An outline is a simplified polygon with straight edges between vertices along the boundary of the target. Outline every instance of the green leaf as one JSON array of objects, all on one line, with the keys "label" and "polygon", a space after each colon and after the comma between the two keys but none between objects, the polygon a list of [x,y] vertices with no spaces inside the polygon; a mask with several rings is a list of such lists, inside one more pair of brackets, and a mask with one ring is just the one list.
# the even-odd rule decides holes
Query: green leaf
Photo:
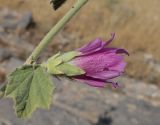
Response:
[{"label": "green leaf", "polygon": [[4,97],[6,88],[6,85],[3,85],[0,89],[0,99]]},{"label": "green leaf", "polygon": [[65,63],[63,64],[62,64],[56,67],[58,71],[64,72],[62,73],[66,75],[68,76],[71,76],[80,75],[85,73],[85,71],[80,68],[73,65],[72,65]]},{"label": "green leaf", "polygon": [[43,68],[39,66],[27,66],[15,70],[9,77],[9,81],[6,88],[5,95],[14,99],[15,103],[15,108],[17,116],[21,118],[29,117],[36,108],[49,108],[50,105],[52,101],[52,93],[54,88],[50,78],[49,77],[49,76]]}]

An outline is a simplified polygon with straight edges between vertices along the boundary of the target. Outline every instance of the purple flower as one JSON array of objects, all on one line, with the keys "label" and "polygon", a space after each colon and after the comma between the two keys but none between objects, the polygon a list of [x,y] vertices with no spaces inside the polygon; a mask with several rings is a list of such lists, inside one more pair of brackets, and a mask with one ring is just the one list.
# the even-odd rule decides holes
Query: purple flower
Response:
[{"label": "purple flower", "polygon": [[127,51],[123,49],[117,48],[106,48],[107,45],[113,41],[115,34],[112,34],[112,38],[106,42],[104,42],[100,39],[99,38],[94,41],[93,41],[88,44],[77,50],[75,51],[79,51],[81,54],[70,61],[69,64],[75,65],[75,66],[80,68],[85,71],[85,74],[73,76],[70,76],[70,78],[78,80],[88,84],[89,85],[96,87],[105,87],[107,83],[111,83],[115,88],[118,87],[118,84],[112,80],[112,79],[121,75],[124,73],[124,68],[125,70],[126,63],[124,60],[124,54],[125,54],[129,55]]}]

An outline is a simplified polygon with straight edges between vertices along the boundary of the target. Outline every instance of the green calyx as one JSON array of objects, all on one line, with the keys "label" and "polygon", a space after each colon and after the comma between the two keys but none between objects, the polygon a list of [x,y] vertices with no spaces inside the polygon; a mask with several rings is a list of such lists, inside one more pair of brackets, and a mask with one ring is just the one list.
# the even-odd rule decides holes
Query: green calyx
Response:
[{"label": "green calyx", "polygon": [[72,51],[70,52],[69,52],[62,54],[60,52],[48,59],[47,63],[43,64],[47,69],[50,74],[59,75],[64,75],[71,76],[80,75],[85,73],[85,71],[78,67],[69,63],[71,60],[75,58],[75,57],[80,55],[80,53],[76,51]]}]

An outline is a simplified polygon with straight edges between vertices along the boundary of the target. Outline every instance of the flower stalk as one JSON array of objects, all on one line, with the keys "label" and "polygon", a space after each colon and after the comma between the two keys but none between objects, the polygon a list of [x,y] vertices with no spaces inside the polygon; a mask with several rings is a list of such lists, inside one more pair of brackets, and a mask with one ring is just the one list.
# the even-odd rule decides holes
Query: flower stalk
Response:
[{"label": "flower stalk", "polygon": [[36,60],[40,54],[46,47],[51,41],[51,40],[64,26],[80,9],[83,6],[89,1],[87,0],[77,0],[77,1],[74,6],[70,9],[62,19],[52,28],[40,42],[39,44],[32,53],[26,61],[25,64],[31,64],[36,61]]}]

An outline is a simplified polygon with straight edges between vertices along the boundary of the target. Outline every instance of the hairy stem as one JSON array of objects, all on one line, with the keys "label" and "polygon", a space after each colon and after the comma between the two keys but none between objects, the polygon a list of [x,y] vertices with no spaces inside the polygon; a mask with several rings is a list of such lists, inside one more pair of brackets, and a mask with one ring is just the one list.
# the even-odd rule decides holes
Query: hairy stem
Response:
[{"label": "hairy stem", "polygon": [[76,4],[72,7],[60,21],[49,31],[39,44],[32,53],[26,61],[25,65],[26,64],[32,64],[35,60],[36,62],[36,60],[40,54],[44,49],[50,42],[53,37],[58,33],[71,18],[78,12],[83,5],[89,1],[87,0],[77,0]]}]

